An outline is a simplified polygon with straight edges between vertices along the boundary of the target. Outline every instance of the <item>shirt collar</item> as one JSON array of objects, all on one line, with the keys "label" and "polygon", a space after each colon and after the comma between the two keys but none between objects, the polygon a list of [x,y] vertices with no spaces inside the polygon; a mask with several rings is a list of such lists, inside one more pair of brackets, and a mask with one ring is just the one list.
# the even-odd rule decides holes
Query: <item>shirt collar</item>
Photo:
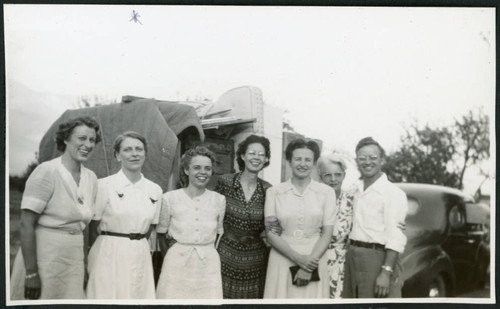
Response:
[{"label": "shirt collar", "polygon": [[[311,182],[308,185],[304,191],[305,192],[308,190],[310,190],[314,192],[319,192],[320,190],[320,183],[311,178]],[[294,190],[295,188],[291,181],[291,178],[281,184],[283,185],[281,187],[281,192],[283,193],[290,190]]]},{"label": "shirt collar", "polygon": [[136,183],[135,184],[130,181],[124,173],[122,169],[116,174],[115,182],[116,188],[119,189],[126,188],[124,187],[131,186],[140,186],[144,182],[144,178],[142,173],[141,172],[141,177],[139,181]]},{"label": "shirt collar", "polygon": [[388,181],[387,176],[385,173],[381,173],[383,174],[371,185],[365,190],[363,190],[364,188],[363,180],[361,179],[358,184],[358,189],[361,193],[369,190],[373,190],[380,193],[383,192],[383,189]]},{"label": "shirt collar", "polygon": [[[241,187],[240,179],[241,179],[242,172],[239,172],[234,175],[232,183],[233,188]],[[263,182],[261,178],[257,177],[257,187],[261,187],[264,188],[264,186]]]},{"label": "shirt collar", "polygon": [[82,165],[84,164],[80,164],[80,182],[77,184],[70,172],[64,165],[62,162],[62,156],[58,157],[53,161],[56,167],[56,169],[59,169],[59,172],[63,178],[68,184],[77,188],[82,187],[82,184],[86,184],[88,180],[88,174],[87,169]]}]

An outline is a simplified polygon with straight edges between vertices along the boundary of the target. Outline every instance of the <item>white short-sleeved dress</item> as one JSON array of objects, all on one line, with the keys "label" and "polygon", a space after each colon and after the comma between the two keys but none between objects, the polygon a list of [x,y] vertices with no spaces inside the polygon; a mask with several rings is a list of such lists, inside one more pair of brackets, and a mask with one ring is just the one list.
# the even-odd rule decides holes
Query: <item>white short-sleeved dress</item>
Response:
[{"label": "white short-sleeved dress", "polygon": [[[89,253],[88,261],[89,279],[87,287],[87,297],[93,299],[150,299],[155,298],[155,292],[152,263],[149,244],[147,239],[134,240],[124,237],[105,235],[99,235]],[[125,175],[122,170],[116,174],[99,180],[99,191],[97,195],[95,212],[93,220],[100,221],[98,230],[103,231],[126,234],[137,233],[146,234],[152,224],[157,224],[161,205],[162,190],[159,186],[141,175],[141,180],[134,184]]]},{"label": "white short-sleeved dress", "polygon": [[[283,230],[281,236],[289,244],[292,249],[301,254],[309,255],[320,237],[322,226],[334,225],[336,205],[335,191],[328,186],[312,180],[303,193],[299,193],[292,184],[290,180],[266,190],[265,217],[277,216]],[[264,298],[329,298],[329,275],[327,265],[327,255],[325,254],[320,258],[318,270],[320,281],[310,282],[305,286],[300,287],[293,285],[290,267],[297,265],[272,247],[269,258],[264,293]]]},{"label": "white short-sleeved dress", "polygon": [[[97,178],[93,172],[81,165],[80,184],[76,183],[71,174],[63,165],[60,157],[40,164],[32,173],[27,181],[20,208],[30,210],[40,215],[35,228],[37,264],[42,287],[40,299],[80,299],[85,298],[84,287],[84,247],[83,230],[92,217],[92,210],[97,190]],[[21,250],[20,248],[13,266],[11,277],[11,300],[24,299],[24,280],[26,272]]]},{"label": "white short-sleeved dress", "polygon": [[177,242],[168,250],[164,260],[157,288],[157,298],[184,299],[222,298],[222,285],[220,259],[215,247],[216,234],[223,234],[223,221],[226,203],[224,196],[213,191],[207,190],[201,195],[193,199],[188,196],[184,189],[166,192],[163,196],[163,203],[157,233],[169,233]]}]

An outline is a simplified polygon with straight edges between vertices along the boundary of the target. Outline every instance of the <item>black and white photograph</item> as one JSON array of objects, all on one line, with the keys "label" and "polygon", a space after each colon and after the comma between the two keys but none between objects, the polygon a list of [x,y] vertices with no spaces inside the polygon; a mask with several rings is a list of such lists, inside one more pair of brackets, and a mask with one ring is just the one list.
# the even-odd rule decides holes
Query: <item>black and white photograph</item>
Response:
[{"label": "black and white photograph", "polygon": [[184,5],[3,4],[6,103],[5,280],[7,306],[62,304],[206,305],[263,304],[357,304],[379,309],[402,303],[495,304],[495,227],[496,139],[495,132],[496,68],[496,7],[476,7]]}]

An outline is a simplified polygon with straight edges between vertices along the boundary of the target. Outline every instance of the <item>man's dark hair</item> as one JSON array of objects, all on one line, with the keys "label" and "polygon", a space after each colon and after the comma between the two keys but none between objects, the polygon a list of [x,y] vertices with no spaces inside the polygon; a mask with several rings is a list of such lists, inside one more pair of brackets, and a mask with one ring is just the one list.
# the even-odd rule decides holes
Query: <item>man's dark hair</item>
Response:
[{"label": "man's dark hair", "polygon": [[380,149],[381,157],[384,158],[385,158],[385,151],[380,144],[371,137],[365,137],[359,141],[355,149],[355,153],[357,153],[359,149],[365,146],[371,145],[375,145],[376,146]]}]

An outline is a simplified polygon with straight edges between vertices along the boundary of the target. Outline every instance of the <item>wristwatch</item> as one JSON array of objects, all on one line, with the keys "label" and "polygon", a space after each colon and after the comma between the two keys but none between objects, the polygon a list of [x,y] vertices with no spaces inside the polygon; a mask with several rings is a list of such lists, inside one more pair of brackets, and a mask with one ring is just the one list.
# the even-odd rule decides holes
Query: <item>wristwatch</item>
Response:
[{"label": "wristwatch", "polygon": [[391,266],[383,265],[382,264],[381,268],[386,271],[392,273],[393,273],[393,268]]}]

